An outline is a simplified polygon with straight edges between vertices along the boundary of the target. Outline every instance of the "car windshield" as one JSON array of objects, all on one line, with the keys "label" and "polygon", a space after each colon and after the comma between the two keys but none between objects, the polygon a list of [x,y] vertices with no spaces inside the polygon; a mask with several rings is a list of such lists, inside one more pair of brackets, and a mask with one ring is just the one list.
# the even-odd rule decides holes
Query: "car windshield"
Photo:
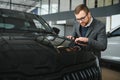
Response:
[{"label": "car windshield", "polygon": [[40,16],[32,14],[22,12],[7,10],[0,10],[0,29],[13,30],[13,29],[18,30],[34,30],[32,31],[37,30],[43,30],[47,32],[52,32],[52,30],[49,26]]},{"label": "car windshield", "polygon": [[120,36],[120,27],[119,27],[111,33],[111,36]]}]

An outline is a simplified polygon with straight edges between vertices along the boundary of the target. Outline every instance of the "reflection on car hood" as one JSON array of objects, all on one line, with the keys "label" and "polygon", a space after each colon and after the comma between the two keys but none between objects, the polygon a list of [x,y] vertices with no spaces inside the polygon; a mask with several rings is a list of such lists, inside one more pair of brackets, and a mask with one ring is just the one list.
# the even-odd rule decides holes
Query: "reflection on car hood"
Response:
[{"label": "reflection on car hood", "polygon": [[[35,35],[37,34],[33,34],[27,33],[29,34],[25,34],[15,33],[17,34],[13,33],[6,33],[2,35],[1,34],[0,41],[0,46],[2,49],[3,50],[9,48],[7,49],[20,50],[26,50],[24,49],[29,50],[35,50],[41,48],[43,51],[43,47],[45,49],[49,48],[56,49],[62,47],[69,47],[69,45],[71,42],[71,41],[64,37],[59,37],[56,35],[49,34],[51,35],[40,33],[42,34],[37,35],[39,34]],[[4,47],[1,46],[4,45]]]},{"label": "reflection on car hood", "polygon": [[[38,72],[43,73],[47,73],[52,72],[57,68],[54,68],[60,65],[61,65],[61,67],[66,65],[70,65],[75,64],[73,59],[69,58],[70,55],[72,57],[74,57],[74,56],[70,54],[69,56],[65,56],[59,58],[57,57],[60,57],[60,53],[59,55],[61,49],[58,49],[60,46],[66,48],[64,47],[68,47],[68,44],[71,42],[68,40],[63,39],[65,38],[61,38],[55,35],[42,34],[38,35],[28,34],[10,34],[6,33],[8,34],[1,34],[0,37],[0,62],[1,68],[0,66],[0,71],[8,71],[15,68],[16,69],[22,72],[26,73],[37,74],[36,70],[31,70],[34,69],[39,69]],[[63,61],[62,61],[63,57],[64,57],[66,60],[66,57],[68,57],[68,58],[64,65],[63,66]],[[56,64],[57,59],[59,60]],[[30,68],[27,69],[25,68],[28,67]],[[29,67],[30,66],[31,66],[31,68]],[[59,65],[57,65],[58,63]],[[43,71],[44,70],[46,71]]]}]

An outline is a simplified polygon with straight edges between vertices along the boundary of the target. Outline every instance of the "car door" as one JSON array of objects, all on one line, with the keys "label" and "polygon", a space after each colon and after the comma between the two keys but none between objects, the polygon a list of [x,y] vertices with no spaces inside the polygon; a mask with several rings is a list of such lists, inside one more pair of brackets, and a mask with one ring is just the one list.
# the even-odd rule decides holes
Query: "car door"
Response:
[{"label": "car door", "polygon": [[102,54],[101,58],[109,61],[120,63],[120,25],[118,28],[109,33],[108,40],[108,45],[107,49],[103,52],[102,52],[101,56]]}]

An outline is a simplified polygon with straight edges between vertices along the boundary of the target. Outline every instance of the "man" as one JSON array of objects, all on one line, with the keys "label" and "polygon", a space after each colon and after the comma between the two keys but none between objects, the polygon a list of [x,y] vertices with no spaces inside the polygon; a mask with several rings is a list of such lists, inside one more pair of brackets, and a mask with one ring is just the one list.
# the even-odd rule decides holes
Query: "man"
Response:
[{"label": "man", "polygon": [[72,39],[75,41],[76,45],[79,45],[81,49],[81,50],[86,51],[90,51],[97,56],[98,56],[99,59],[101,54],[100,53],[100,52],[105,50],[107,46],[107,42],[106,29],[105,25],[101,22],[97,20],[93,17],[92,16],[87,6],[83,4],[78,5],[75,9],[74,12],[76,19],[76,21],[73,27],[73,35],[67,36],[67,38]]}]

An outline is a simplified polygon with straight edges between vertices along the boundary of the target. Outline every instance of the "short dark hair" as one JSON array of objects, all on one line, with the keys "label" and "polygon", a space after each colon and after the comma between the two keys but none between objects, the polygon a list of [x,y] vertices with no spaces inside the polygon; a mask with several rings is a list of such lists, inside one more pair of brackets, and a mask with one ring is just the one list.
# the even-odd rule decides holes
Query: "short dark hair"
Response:
[{"label": "short dark hair", "polygon": [[77,14],[82,10],[86,12],[84,13],[88,13],[89,11],[88,7],[84,4],[81,4],[77,6],[74,11],[75,14]]}]

